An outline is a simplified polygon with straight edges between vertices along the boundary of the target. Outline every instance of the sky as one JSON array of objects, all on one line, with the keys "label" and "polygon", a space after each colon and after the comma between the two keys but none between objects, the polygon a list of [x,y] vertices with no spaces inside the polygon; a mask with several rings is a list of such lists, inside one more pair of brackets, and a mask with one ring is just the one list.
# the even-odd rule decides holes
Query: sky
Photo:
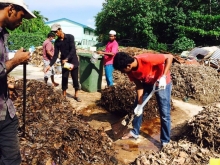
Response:
[{"label": "sky", "polygon": [[35,10],[40,11],[41,15],[42,15],[50,20],[47,21],[51,21],[62,18],[66,18],[79,23],[95,28],[95,22],[94,18],[97,14],[97,13],[101,11],[102,7],[102,3],[106,0],[59,0],[61,1],[54,0],[56,1],[48,0],[24,0],[26,4],[31,11]]}]

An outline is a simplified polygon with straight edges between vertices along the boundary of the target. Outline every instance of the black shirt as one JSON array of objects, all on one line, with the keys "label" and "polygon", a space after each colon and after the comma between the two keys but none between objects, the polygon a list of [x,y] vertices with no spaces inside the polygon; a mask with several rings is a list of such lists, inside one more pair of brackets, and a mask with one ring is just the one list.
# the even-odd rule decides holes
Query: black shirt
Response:
[{"label": "black shirt", "polygon": [[51,61],[50,62],[50,66],[52,66],[56,61],[58,57],[59,52],[61,52],[61,60],[63,60],[67,59],[68,61],[68,63],[70,63],[74,65],[74,69],[75,68],[79,66],[78,56],[77,58],[76,51],[74,37],[73,35],[69,34],[64,34],[64,38],[62,41],[61,38],[56,39],[54,46],[55,46],[55,50],[54,55]]}]

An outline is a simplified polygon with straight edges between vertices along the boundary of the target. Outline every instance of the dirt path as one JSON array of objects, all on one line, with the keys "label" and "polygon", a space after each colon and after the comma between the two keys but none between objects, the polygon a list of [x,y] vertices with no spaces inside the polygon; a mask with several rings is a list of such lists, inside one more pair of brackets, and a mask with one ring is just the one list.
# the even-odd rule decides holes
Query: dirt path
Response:
[{"label": "dirt path", "polygon": [[[142,122],[141,133],[141,137],[137,140],[120,140],[114,141],[113,136],[111,130],[111,124],[119,120],[119,117],[113,115],[109,113],[105,110],[95,105],[99,99],[100,100],[101,95],[99,92],[91,93],[80,91],[79,96],[82,100],[82,102],[76,102],[73,98],[74,90],[71,84],[72,84],[71,79],[69,79],[69,87],[67,91],[68,95],[66,96],[71,103],[75,110],[74,111],[79,117],[89,123],[89,125],[95,129],[102,129],[106,132],[106,136],[112,139],[112,143],[114,147],[117,154],[116,156],[120,162],[120,164],[127,164],[134,161],[137,156],[142,153],[146,152],[150,150],[159,150],[160,146],[160,121],[158,117],[150,121]],[[183,124],[187,120],[198,113],[202,108],[202,106],[195,105],[190,103],[186,103],[180,100],[172,99],[176,110],[171,113],[172,125],[172,138],[181,133],[181,128],[177,126]],[[27,72],[27,79],[35,79],[43,81],[43,73],[41,68],[35,67],[28,65]],[[22,66],[18,66],[11,74],[17,79],[22,78]],[[61,77],[55,77],[56,82],[61,82]],[[61,86],[55,87],[59,92]],[[103,81],[103,86],[105,86],[105,81]],[[49,86],[51,83],[49,79]]]}]

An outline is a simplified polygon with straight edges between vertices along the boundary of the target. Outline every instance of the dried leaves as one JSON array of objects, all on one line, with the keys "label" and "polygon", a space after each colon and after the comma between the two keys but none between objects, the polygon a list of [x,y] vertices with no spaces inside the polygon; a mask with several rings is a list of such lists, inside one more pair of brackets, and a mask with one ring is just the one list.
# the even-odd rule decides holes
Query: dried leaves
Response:
[{"label": "dried leaves", "polygon": [[204,110],[190,120],[188,124],[189,128],[189,132],[187,136],[189,137],[191,141],[195,142],[197,144],[202,147],[207,147],[214,150],[219,152],[220,154],[220,108],[213,106],[206,106],[208,107],[204,107]]},{"label": "dried leaves", "polygon": [[205,149],[198,146],[197,145],[185,140],[181,140],[177,142],[171,142],[159,152],[149,151],[151,152],[142,155],[138,157],[134,163],[131,164],[136,165],[192,165],[196,164],[201,165],[208,165],[211,158],[219,158],[220,154],[216,153],[216,152]]},{"label": "dried leaves", "polygon": [[134,56],[145,53],[153,53],[154,54],[159,52],[157,52],[152,50],[142,49],[144,48],[130,47],[123,47],[118,49],[120,50],[118,51],[128,53],[129,55]]},{"label": "dried leaves", "polygon": [[[27,99],[26,122],[26,134],[25,139],[20,136],[21,152],[23,160],[22,165],[39,165],[52,164],[56,165],[91,164],[114,164],[118,162],[114,157],[114,153],[111,147],[111,142],[107,137],[102,134],[102,130],[94,130],[86,123],[77,118],[74,114],[74,110],[71,106],[69,102],[63,99],[60,93],[56,92],[50,87],[41,82],[33,80],[28,80],[27,85]],[[15,102],[15,104],[20,122],[19,130],[22,131],[22,97]],[[17,88],[22,85],[22,81],[16,81]],[[22,96],[22,90],[20,90],[19,95]]]},{"label": "dried leaves", "polygon": [[180,136],[180,140],[177,142],[172,141],[168,145],[158,152],[150,151],[150,152],[140,156],[136,160],[135,165],[162,165],[166,164],[179,165],[186,165],[197,164],[208,165],[210,158],[220,158],[220,134],[219,136],[220,130],[220,108],[214,105],[204,107],[204,110],[190,120],[187,125],[188,130],[184,134]]},{"label": "dried leaves", "polygon": [[214,69],[210,67],[199,65],[201,66],[193,65],[184,65],[174,64],[171,68],[171,72],[173,84],[172,95],[178,97],[182,99],[187,99],[191,98],[197,101],[198,101],[204,105],[206,105],[220,100],[220,88],[219,90],[220,78],[218,72]]}]

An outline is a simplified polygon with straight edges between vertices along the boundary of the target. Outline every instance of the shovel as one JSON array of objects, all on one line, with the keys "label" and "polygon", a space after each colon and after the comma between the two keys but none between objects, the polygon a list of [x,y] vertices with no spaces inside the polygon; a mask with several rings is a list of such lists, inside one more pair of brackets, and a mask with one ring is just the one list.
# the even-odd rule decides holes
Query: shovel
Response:
[{"label": "shovel", "polygon": [[[129,114],[127,115],[118,121],[112,124],[111,125],[114,137],[115,140],[120,139],[126,132],[128,128],[128,127],[132,122],[135,116],[134,114],[130,115]],[[155,82],[153,86],[153,88],[151,92],[148,96],[143,102],[141,105],[141,108],[143,108],[153,95],[156,92],[161,90],[163,89],[156,89],[156,86],[158,82]]]}]

